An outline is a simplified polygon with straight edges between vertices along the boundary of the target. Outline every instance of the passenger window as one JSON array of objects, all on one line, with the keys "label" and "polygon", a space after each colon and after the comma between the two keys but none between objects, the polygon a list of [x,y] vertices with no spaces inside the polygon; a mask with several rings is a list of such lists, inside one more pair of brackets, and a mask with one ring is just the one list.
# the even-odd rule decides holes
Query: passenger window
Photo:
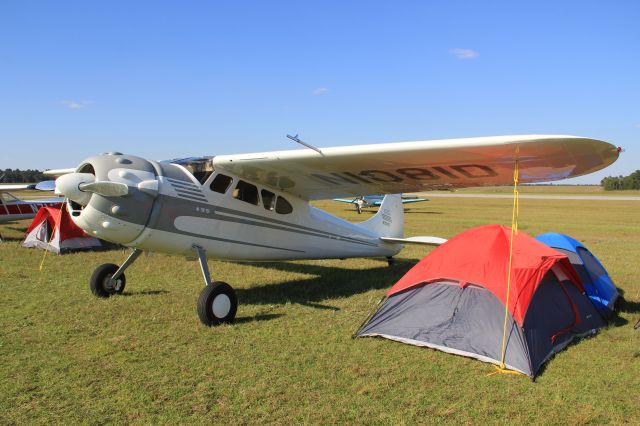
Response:
[{"label": "passenger window", "polygon": [[280,214],[287,214],[291,213],[293,209],[291,205],[287,200],[280,196],[278,196],[276,203],[276,212]]},{"label": "passenger window", "polygon": [[274,210],[276,198],[275,194],[267,190],[263,189],[262,191],[261,189],[261,195],[264,208],[270,211]]},{"label": "passenger window", "polygon": [[223,174],[218,174],[213,180],[210,185],[211,190],[219,193],[224,194],[232,183],[232,178]]},{"label": "passenger window", "polygon": [[256,186],[240,180],[235,188],[233,193],[233,197],[251,204],[258,205],[258,191]]}]

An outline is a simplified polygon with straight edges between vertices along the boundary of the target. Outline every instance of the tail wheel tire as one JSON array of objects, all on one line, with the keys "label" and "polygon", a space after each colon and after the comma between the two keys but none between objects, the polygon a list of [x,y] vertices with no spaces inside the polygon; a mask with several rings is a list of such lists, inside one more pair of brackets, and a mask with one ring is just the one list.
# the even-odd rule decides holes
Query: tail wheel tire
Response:
[{"label": "tail wheel tire", "polygon": [[107,298],[114,294],[122,294],[126,284],[126,278],[124,274],[121,274],[113,284],[110,284],[110,279],[120,267],[114,264],[108,264],[103,264],[96,268],[90,280],[90,288],[92,293],[96,296],[102,298]]},{"label": "tail wheel tire", "polygon": [[238,303],[235,292],[231,286],[223,282],[215,282],[204,287],[200,294],[197,304],[197,310],[200,321],[207,326],[214,326],[226,323],[232,323],[236,315]]}]

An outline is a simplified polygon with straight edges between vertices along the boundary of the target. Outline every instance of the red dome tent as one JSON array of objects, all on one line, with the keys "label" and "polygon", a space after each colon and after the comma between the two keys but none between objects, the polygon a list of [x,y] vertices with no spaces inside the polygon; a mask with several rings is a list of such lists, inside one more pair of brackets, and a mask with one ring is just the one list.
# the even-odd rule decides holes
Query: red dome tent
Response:
[{"label": "red dome tent", "polygon": [[35,247],[45,249],[60,254],[70,251],[94,249],[100,249],[105,248],[104,244],[101,240],[91,237],[73,223],[66,209],[54,207],[41,207],[27,230],[25,239],[23,243],[23,247]]},{"label": "red dome tent", "polygon": [[[358,332],[357,336],[379,336],[420,346],[425,346],[497,364],[501,362],[511,229],[500,225],[486,225],[466,231],[451,239],[424,258],[388,291],[387,299],[374,315]],[[545,360],[569,344],[575,336],[588,334],[603,326],[604,322],[585,295],[580,279],[566,256],[520,231],[514,236],[505,356],[505,366],[534,377]]]}]

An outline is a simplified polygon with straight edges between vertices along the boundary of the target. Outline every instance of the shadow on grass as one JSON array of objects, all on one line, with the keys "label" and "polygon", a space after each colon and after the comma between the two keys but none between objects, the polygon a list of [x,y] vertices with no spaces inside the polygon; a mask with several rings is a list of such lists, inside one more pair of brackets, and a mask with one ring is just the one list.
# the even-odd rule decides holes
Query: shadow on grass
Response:
[{"label": "shadow on grass", "polygon": [[259,314],[252,317],[239,317],[235,318],[234,323],[235,324],[242,324],[249,323],[257,321],[266,321],[278,318],[284,316],[284,314]]},{"label": "shadow on grass", "polygon": [[625,293],[623,289],[618,289],[621,297],[616,302],[616,306],[617,310],[621,312],[634,314],[635,313],[640,313],[640,302],[631,301],[624,297]]},{"label": "shadow on grass", "polygon": [[0,234],[0,237],[3,242],[22,242],[24,239],[24,237],[15,237],[7,236]]},{"label": "shadow on grass", "polygon": [[126,296],[124,297],[135,296],[141,296],[156,295],[167,294],[170,292],[169,291],[162,289],[158,289],[160,290],[144,290],[142,291],[124,292],[119,296]]},{"label": "shadow on grass", "polygon": [[314,276],[296,280],[245,289],[237,287],[236,291],[240,304],[277,304],[294,303],[318,309],[339,310],[339,308],[318,302],[348,297],[376,289],[385,289],[390,287],[414,265],[415,261],[396,259],[396,264],[392,267],[388,267],[385,260],[383,266],[367,269],[349,269],[331,266],[311,265],[281,262],[265,263],[251,263],[251,265],[268,269],[275,269],[285,272],[293,272]]}]

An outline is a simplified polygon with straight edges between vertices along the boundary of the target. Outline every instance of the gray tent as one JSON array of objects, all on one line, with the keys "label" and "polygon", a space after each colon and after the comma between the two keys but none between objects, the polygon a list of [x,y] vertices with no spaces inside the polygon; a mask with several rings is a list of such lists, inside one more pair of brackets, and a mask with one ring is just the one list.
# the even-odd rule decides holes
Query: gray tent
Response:
[{"label": "gray tent", "polygon": [[[448,241],[419,262],[387,293],[388,297],[371,319],[358,331],[357,336],[377,336],[420,346],[424,346],[497,364],[501,362],[506,295],[510,228],[497,225],[489,225],[467,231]],[[567,346],[575,337],[590,334],[606,324],[585,295],[579,278],[565,256],[528,236],[520,231],[514,239],[514,243],[507,323],[505,366],[534,378],[543,363],[555,353]]]}]

